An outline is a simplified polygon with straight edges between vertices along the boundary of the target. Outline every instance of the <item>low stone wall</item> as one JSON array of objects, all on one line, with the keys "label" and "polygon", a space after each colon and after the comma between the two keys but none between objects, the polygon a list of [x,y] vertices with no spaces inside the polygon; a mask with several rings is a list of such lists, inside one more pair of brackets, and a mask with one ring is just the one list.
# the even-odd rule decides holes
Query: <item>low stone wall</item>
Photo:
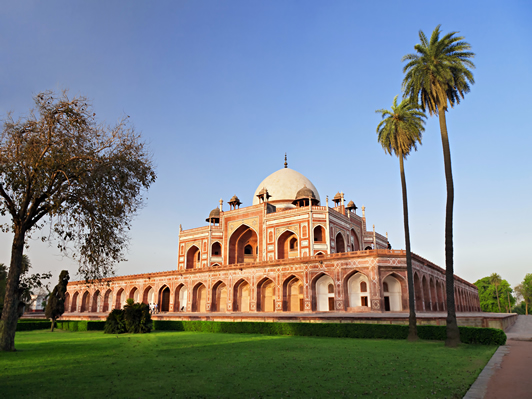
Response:
[{"label": "low stone wall", "polygon": [[[351,315],[344,313],[337,313],[330,312],[313,314],[303,313],[289,313],[247,314],[187,313],[163,313],[152,315],[153,320],[194,320],[239,322],[243,321],[256,322],[296,322],[319,323],[353,323],[376,324],[391,324],[408,325],[408,313],[396,313],[384,316],[382,314],[370,313]],[[517,322],[517,314],[466,313],[468,314],[457,314],[457,322],[459,326],[499,328],[505,331]],[[446,313],[422,313],[417,315],[417,325],[446,325]],[[60,320],[106,320],[107,313],[90,314],[74,313],[62,316]]]}]

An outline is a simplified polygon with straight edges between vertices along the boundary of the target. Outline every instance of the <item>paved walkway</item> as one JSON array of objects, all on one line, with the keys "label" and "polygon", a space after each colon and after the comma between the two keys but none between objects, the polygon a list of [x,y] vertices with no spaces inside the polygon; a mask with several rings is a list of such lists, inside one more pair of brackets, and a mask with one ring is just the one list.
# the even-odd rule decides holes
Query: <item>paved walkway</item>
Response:
[{"label": "paved walkway", "polygon": [[532,315],[526,316],[520,315],[514,325],[506,332],[508,339],[506,345],[500,346],[463,399],[503,399],[507,398],[516,399],[528,399],[532,398],[532,378],[530,372],[532,365]]}]

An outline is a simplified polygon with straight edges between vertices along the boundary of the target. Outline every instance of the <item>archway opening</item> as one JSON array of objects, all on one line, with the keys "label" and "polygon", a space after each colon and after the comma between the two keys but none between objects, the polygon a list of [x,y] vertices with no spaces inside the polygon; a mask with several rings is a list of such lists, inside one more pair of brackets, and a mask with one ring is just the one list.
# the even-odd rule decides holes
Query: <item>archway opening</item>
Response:
[{"label": "archway opening", "polygon": [[227,306],[228,292],[226,284],[222,281],[218,281],[212,288],[212,298],[211,311],[216,312],[227,312]]},{"label": "archway opening", "polygon": [[342,253],[346,252],[345,247],[345,242],[342,233],[338,233],[336,237],[335,243],[336,253]]},{"label": "archway opening", "polygon": [[120,288],[117,293],[116,298],[115,309],[122,309],[126,299],[125,296],[125,290],[122,288]]},{"label": "archway opening", "polygon": [[349,307],[353,308],[357,308],[361,307],[364,309],[369,307],[369,301],[368,278],[363,273],[357,272],[348,278],[347,287],[349,302]]},{"label": "archway opening", "polygon": [[206,313],[207,290],[204,284],[200,283],[194,287],[193,292],[192,311],[197,312]]},{"label": "archway opening", "polygon": [[257,235],[253,229],[246,225],[242,225],[232,234],[229,243],[229,264],[248,263],[256,262],[258,250],[258,240]]},{"label": "archway opening", "polygon": [[431,311],[430,297],[430,293],[428,284],[426,276],[423,276],[422,280],[423,292],[423,296],[425,308],[425,311]]},{"label": "archway opening", "polygon": [[87,292],[85,292],[82,297],[81,306],[80,312],[84,312],[88,311],[89,307],[89,293]]},{"label": "archway opening", "polygon": [[71,312],[77,312],[77,304],[79,293],[77,292],[75,292],[72,298],[71,308]]},{"label": "archway opening", "polygon": [[216,257],[218,257],[222,255],[222,253],[221,246],[219,242],[216,242],[212,244],[212,247],[211,256]]},{"label": "archway opening", "polygon": [[431,277],[430,279],[430,291],[431,295],[432,311],[438,311],[438,304],[437,291],[435,287],[434,281]]},{"label": "archway opening", "polygon": [[140,300],[140,294],[139,290],[135,287],[133,287],[130,291],[128,299],[133,299],[135,303],[138,303]]},{"label": "archway opening", "polygon": [[100,311],[101,301],[100,291],[98,290],[93,294],[92,301],[92,305],[90,311],[95,313]]},{"label": "archway opening", "polygon": [[257,284],[257,310],[264,312],[271,312],[275,311],[275,285],[273,281],[269,278],[265,278]]},{"label": "archway opening", "polygon": [[181,284],[176,288],[175,292],[174,305],[174,311],[186,311],[187,309],[187,301],[188,291],[185,285]]},{"label": "archway opening", "polygon": [[358,251],[360,250],[360,246],[357,234],[356,233],[353,229],[351,229],[350,234],[351,245],[352,251]]},{"label": "archway opening", "polygon": [[314,229],[314,242],[319,243],[324,243],[325,241],[325,231],[323,227],[318,225]]},{"label": "archway opening", "polygon": [[153,304],[156,302],[155,297],[155,290],[150,286],[149,286],[144,289],[143,297],[143,301],[142,302],[146,304]]},{"label": "archway opening", "polygon": [[313,285],[313,291],[316,297],[315,300],[315,306],[313,306],[314,310],[321,311],[335,311],[335,293],[334,282],[332,278],[328,275],[323,275],[317,279]]},{"label": "archway opening", "polygon": [[199,268],[201,265],[201,253],[200,249],[196,246],[194,245],[189,248],[187,252],[186,261],[186,269],[192,269]]},{"label": "archway opening", "polygon": [[110,289],[108,289],[105,293],[104,295],[103,312],[109,312],[112,304],[112,290]]},{"label": "archway opening", "polygon": [[158,306],[161,312],[168,312],[170,309],[170,288],[167,286],[163,286],[159,291],[159,306]]},{"label": "archway opening", "polygon": [[415,305],[416,311],[423,311],[423,294],[421,284],[421,282],[417,273],[414,273],[414,281],[415,301]]},{"label": "archway opening", "polygon": [[402,302],[402,290],[400,281],[396,278],[390,275],[383,280],[384,309],[386,311],[403,311]]},{"label": "archway opening", "polygon": [[283,310],[291,312],[299,312],[304,310],[304,300],[303,285],[301,280],[295,276],[291,276],[284,281],[283,288]]},{"label": "archway opening", "polygon": [[245,280],[241,280],[236,283],[234,287],[233,298],[233,311],[238,312],[249,312],[250,308],[250,286]]},{"label": "archway opening", "polygon": [[298,258],[298,239],[296,234],[288,230],[281,234],[278,239],[277,244],[278,259]]}]

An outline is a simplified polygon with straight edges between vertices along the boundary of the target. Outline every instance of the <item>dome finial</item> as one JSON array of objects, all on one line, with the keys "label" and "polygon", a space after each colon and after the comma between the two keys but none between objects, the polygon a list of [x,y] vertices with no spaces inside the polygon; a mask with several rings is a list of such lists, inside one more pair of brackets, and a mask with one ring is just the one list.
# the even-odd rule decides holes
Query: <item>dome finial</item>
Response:
[{"label": "dome finial", "polygon": [[287,164],[288,166],[287,161],[287,154],[285,151],[285,157],[284,168],[287,168]]}]

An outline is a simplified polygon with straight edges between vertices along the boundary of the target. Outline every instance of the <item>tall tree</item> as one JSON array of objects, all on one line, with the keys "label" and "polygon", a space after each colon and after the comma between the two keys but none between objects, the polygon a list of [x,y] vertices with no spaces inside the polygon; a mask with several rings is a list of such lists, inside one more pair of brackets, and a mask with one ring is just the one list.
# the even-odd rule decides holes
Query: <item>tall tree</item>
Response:
[{"label": "tall tree", "polygon": [[46,224],[48,233],[42,240],[57,240],[59,249],[64,253],[78,260],[80,274],[88,280],[98,279],[112,274],[114,263],[124,260],[123,252],[127,245],[131,219],[143,202],[143,193],[155,180],[151,158],[139,136],[128,124],[128,116],[113,126],[98,124],[87,100],[82,97],[69,98],[66,93],[57,97],[50,91],[35,96],[36,109],[23,119],[15,120],[8,114],[0,136],[0,214],[9,216],[11,220],[2,230],[13,233],[10,263],[0,329],[0,351],[15,351],[14,342],[24,246],[30,236],[38,232]]},{"label": "tall tree", "polygon": [[450,149],[445,114],[449,107],[460,103],[460,98],[470,91],[470,84],[474,84],[474,79],[471,70],[475,67],[471,59],[475,55],[470,51],[471,47],[461,36],[456,36],[457,32],[452,32],[445,35],[440,39],[440,24],[433,32],[429,41],[423,32],[419,30],[419,36],[421,43],[414,46],[417,53],[409,54],[403,57],[403,61],[408,61],[403,70],[405,74],[403,82],[404,96],[409,97],[412,102],[419,103],[424,111],[428,109],[430,115],[438,115],[443,149],[447,193],[446,208],[445,236],[446,280],[447,306],[448,311],[447,320],[447,335],[446,346],[456,347],[460,342],[459,330],[457,325],[454,292],[453,235],[453,215],[454,193]]},{"label": "tall tree", "polygon": [[63,270],[60,274],[58,283],[48,298],[45,311],[45,316],[51,320],[51,332],[55,331],[54,330],[55,324],[56,319],[60,317],[64,313],[65,309],[65,301],[67,286],[69,279],[69,274],[67,270]]},{"label": "tall tree", "polygon": [[499,290],[498,290],[502,280],[500,276],[496,273],[492,273],[489,278],[490,282],[495,288],[497,299],[498,307],[500,313],[501,311],[499,295]]},{"label": "tall tree", "polygon": [[399,158],[402,190],[404,225],[407,268],[407,277],[409,296],[409,331],[408,340],[417,340],[417,335],[415,305],[414,286],[411,253],[408,214],[407,191],[405,174],[404,169],[404,161],[413,149],[417,150],[416,143],[421,144],[422,134],[424,127],[426,115],[421,111],[419,106],[413,103],[408,100],[404,100],[397,106],[397,95],[393,101],[391,111],[383,109],[375,111],[381,114],[382,120],[377,127],[378,140],[385,152],[391,155],[394,154]]},{"label": "tall tree", "polygon": [[525,277],[522,283],[515,287],[516,294],[522,298],[525,305],[525,314],[528,315],[528,308],[532,301],[532,273],[528,273]]},{"label": "tall tree", "polygon": [[[478,280],[474,283],[478,289],[481,311],[486,312],[500,312],[501,301],[507,307],[512,307],[516,300],[512,294],[513,290],[507,280],[501,278],[497,286],[494,285],[491,280],[491,275]],[[510,303],[506,303],[505,295]]]},{"label": "tall tree", "polygon": [[0,263],[0,316],[1,316],[3,308],[6,284],[7,274],[7,268],[4,263]]}]

